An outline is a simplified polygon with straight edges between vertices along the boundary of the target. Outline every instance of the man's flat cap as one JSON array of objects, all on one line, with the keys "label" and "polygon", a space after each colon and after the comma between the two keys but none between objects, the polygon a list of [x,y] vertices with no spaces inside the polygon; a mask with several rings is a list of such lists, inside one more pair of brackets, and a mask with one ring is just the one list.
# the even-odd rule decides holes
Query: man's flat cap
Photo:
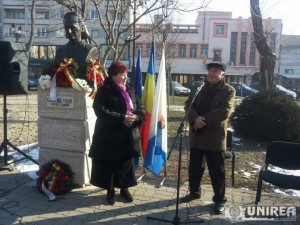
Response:
[{"label": "man's flat cap", "polygon": [[213,68],[217,68],[220,69],[225,72],[227,67],[226,66],[224,63],[217,61],[212,62],[207,64],[207,69]]}]

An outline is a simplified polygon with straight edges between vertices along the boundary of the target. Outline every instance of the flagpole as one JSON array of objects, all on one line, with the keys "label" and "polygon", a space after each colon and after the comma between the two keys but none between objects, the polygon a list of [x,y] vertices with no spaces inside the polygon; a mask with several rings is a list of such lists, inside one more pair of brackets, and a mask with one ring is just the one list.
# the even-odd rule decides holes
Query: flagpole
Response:
[{"label": "flagpole", "polygon": [[136,0],[133,0],[133,40],[132,57],[132,76],[134,76],[135,72],[135,60],[136,44],[136,40],[135,42],[136,34]]}]

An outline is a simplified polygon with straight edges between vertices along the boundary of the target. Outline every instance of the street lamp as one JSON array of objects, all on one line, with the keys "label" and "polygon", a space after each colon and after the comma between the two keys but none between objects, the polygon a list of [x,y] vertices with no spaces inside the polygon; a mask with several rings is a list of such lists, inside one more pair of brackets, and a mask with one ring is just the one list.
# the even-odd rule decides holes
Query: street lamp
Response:
[{"label": "street lamp", "polygon": [[21,26],[19,26],[16,30],[16,27],[14,23],[10,26],[12,27],[12,32],[16,40],[17,43],[18,41],[21,37],[21,31],[23,30]]}]

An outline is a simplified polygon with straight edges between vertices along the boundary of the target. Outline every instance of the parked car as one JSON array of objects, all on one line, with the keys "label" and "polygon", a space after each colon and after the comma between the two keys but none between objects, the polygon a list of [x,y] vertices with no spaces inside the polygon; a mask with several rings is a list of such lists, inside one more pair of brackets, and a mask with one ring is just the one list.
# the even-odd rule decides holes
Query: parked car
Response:
[{"label": "parked car", "polygon": [[172,82],[172,91],[174,91],[174,95],[185,95],[185,96],[189,95],[190,91],[190,89],[185,87],[181,84],[179,82],[173,81]]},{"label": "parked car", "polygon": [[296,93],[297,97],[296,97],[299,101],[300,99],[300,86],[298,86],[294,89],[292,90]]},{"label": "parked car", "polygon": [[281,92],[285,94],[295,100],[296,100],[297,95],[296,92],[289,90],[282,86],[277,84],[276,87],[277,91]]},{"label": "parked car", "polygon": [[255,89],[248,86],[244,84],[235,82],[231,82],[231,86],[233,86],[235,88],[236,92],[236,96],[238,96],[245,97],[258,92],[259,91]]},{"label": "parked car", "polygon": [[181,84],[185,87],[190,89],[191,90],[193,89],[191,88],[198,87],[204,84],[204,82],[202,81],[194,81],[190,82]]},{"label": "parked car", "polygon": [[38,76],[34,75],[29,75],[28,78],[28,90],[34,89],[36,90],[38,86]]}]

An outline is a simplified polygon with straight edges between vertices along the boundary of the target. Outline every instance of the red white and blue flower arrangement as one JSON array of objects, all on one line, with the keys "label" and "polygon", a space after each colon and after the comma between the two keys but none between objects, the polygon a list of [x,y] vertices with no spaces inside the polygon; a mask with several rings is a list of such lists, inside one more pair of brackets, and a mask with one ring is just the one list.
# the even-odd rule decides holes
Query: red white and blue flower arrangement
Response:
[{"label": "red white and blue flower arrangement", "polygon": [[44,71],[47,75],[41,75],[39,79],[39,86],[43,89],[50,89],[54,89],[57,87],[72,87],[80,91],[90,93],[89,97],[94,98],[96,94],[98,89],[103,85],[104,79],[102,72],[102,68],[100,64],[97,60],[90,60],[83,65],[79,65],[71,58],[69,59],[64,59],[64,62],[51,64],[49,68],[45,68]]},{"label": "red white and blue flower arrangement", "polygon": [[55,199],[55,195],[61,195],[70,192],[73,188],[74,187],[73,180],[73,176],[74,174],[69,165],[63,162],[56,159],[48,162],[41,166],[38,172],[37,187],[40,192],[45,193],[48,197],[50,201]]}]

